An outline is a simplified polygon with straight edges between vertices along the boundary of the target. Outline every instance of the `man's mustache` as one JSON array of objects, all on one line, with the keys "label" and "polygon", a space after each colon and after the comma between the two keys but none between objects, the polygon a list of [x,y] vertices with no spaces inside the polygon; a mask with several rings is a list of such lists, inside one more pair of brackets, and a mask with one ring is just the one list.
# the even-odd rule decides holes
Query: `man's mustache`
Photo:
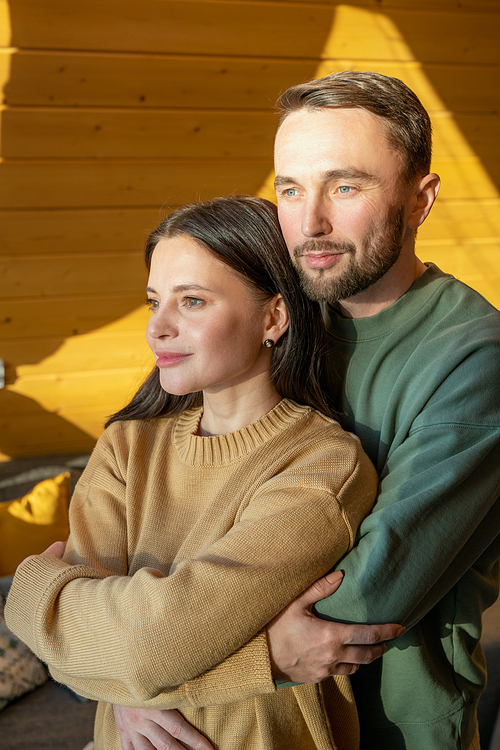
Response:
[{"label": "man's mustache", "polygon": [[346,253],[355,254],[355,247],[353,243],[347,242],[337,242],[330,240],[309,240],[300,245],[295,246],[293,250],[293,256],[295,260],[305,255],[311,253],[320,255],[320,254],[329,252],[338,253]]}]

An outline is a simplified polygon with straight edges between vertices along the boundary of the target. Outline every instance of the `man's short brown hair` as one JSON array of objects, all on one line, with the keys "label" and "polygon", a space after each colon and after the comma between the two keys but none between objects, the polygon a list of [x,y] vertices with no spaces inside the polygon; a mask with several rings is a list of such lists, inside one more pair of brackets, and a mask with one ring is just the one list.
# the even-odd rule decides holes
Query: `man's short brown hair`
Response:
[{"label": "man's short brown hair", "polygon": [[330,107],[335,108],[362,108],[382,118],[386,125],[389,145],[402,155],[404,161],[403,178],[410,184],[424,176],[430,172],[432,149],[432,129],[429,116],[417,96],[399,79],[372,72],[349,71],[331,74],[319,79],[291,87],[280,96],[277,102],[277,108],[281,116],[280,123],[293,112],[303,109],[312,111]]}]

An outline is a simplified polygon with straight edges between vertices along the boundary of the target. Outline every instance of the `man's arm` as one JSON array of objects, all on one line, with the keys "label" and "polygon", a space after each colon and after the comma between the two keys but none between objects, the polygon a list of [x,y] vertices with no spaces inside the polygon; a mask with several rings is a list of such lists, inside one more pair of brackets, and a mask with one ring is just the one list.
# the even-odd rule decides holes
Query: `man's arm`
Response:
[{"label": "man's arm", "polygon": [[334,620],[353,622],[382,622],[386,620],[398,621],[410,628],[441,600],[497,538],[500,530],[500,429],[449,423],[440,426],[418,429],[392,455],[388,474],[381,482],[379,495],[374,510],[360,527],[358,544],[341,562],[345,580],[336,595],[319,603],[316,609],[321,616]]},{"label": "man's arm", "polygon": [[[361,664],[369,664],[388,650],[385,641],[399,636],[405,630],[396,625],[370,626],[366,625],[344,627],[346,643],[337,640],[339,632],[338,624],[317,619],[312,613],[312,607],[318,600],[334,593],[342,583],[342,574],[334,572],[317,581],[302,594],[268,625],[269,648],[273,679],[317,683],[331,674],[353,674]],[[155,747],[158,739],[167,750],[179,750],[178,740],[190,745],[197,750],[212,750],[212,746],[173,710],[138,709],[115,705],[113,709],[118,730],[124,750],[139,750],[144,737]],[[279,638],[279,625],[286,612],[300,619],[304,639],[314,650],[292,664],[287,663],[286,632],[284,639]],[[201,706],[204,702],[202,685],[205,676],[201,675],[197,680],[185,684],[183,688],[191,692]],[[211,670],[212,678],[223,682],[223,676],[218,667]],[[235,680],[241,676],[239,665],[234,661],[233,666]],[[277,636],[274,652],[271,646],[271,633]],[[227,669],[229,659],[223,665]]]}]

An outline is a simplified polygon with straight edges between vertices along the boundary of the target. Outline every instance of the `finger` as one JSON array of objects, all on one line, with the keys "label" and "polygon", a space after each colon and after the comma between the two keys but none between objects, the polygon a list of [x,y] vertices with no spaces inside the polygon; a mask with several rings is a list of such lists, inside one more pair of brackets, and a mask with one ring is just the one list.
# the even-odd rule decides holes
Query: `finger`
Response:
[{"label": "finger", "polygon": [[[195,750],[214,750],[213,746],[179,714],[176,712],[165,712],[162,722],[162,726],[171,737],[181,740],[184,743],[189,745]],[[174,745],[166,745],[165,750],[172,748],[182,747],[176,743]]]},{"label": "finger", "polygon": [[342,640],[344,644],[372,645],[391,640],[402,635],[406,629],[398,624],[362,625],[353,624],[345,626],[346,635]]},{"label": "finger", "polygon": [[58,541],[50,545],[45,551],[40,554],[45,555],[51,555],[59,558],[63,557],[66,546],[66,542]]},{"label": "finger", "polygon": [[360,664],[344,663],[339,663],[341,664],[332,665],[331,670],[329,673],[329,676],[351,676],[357,672],[359,668]]},{"label": "finger", "polygon": [[[138,734],[134,734],[134,738],[132,743],[130,746],[131,750],[157,750],[160,748],[167,750],[171,747],[171,748],[176,750],[182,747],[177,743],[170,745],[172,746],[164,745],[156,745],[149,741],[149,739],[141,734],[137,733]],[[120,737],[124,750],[125,750],[121,736]]]},{"label": "finger", "polygon": [[304,609],[308,609],[317,602],[329,596],[335,592],[342,582],[343,574],[341,571],[335,571],[316,581],[300,595],[296,598],[295,603]]},{"label": "finger", "polygon": [[385,654],[388,648],[386,642],[371,646],[350,646],[344,648],[342,656],[342,662],[337,662],[359,666],[360,665],[366,665],[371,663]]}]

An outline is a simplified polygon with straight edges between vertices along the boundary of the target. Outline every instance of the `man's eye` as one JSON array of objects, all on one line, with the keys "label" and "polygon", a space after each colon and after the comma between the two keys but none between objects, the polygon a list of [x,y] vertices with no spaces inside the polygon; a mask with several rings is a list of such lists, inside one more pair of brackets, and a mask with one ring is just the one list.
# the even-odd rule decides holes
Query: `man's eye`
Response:
[{"label": "man's eye", "polygon": [[293,197],[295,194],[296,196],[297,190],[294,188],[289,188],[285,190],[285,195],[289,197]]},{"label": "man's eye", "polygon": [[346,194],[348,193],[353,189],[349,186],[340,186],[339,189],[338,189],[341,194]]}]

